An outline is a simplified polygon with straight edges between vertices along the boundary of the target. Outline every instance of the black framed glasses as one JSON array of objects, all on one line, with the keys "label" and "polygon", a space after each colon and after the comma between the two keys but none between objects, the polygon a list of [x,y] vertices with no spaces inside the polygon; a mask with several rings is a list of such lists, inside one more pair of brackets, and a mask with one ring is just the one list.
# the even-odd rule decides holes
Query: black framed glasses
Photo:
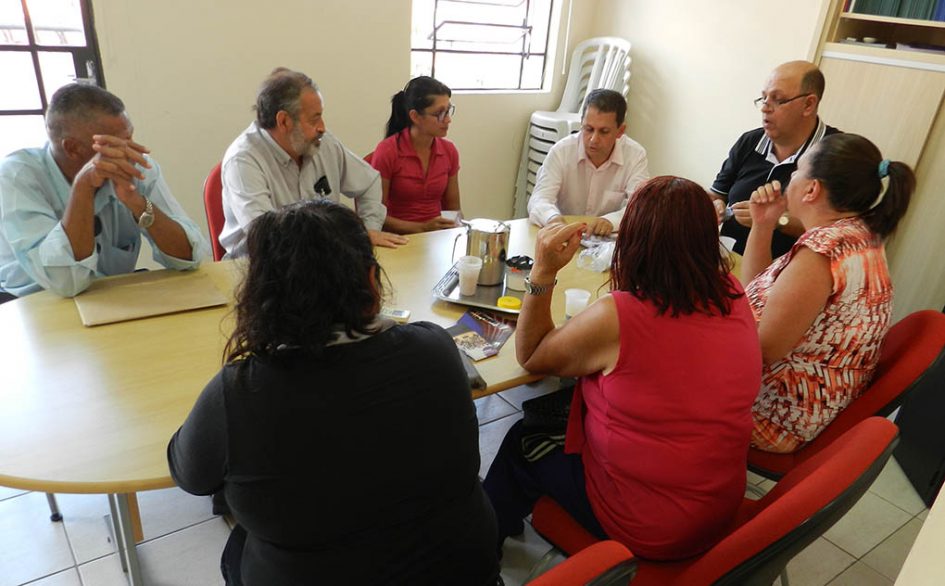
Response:
[{"label": "black framed glasses", "polygon": [[754,105],[760,110],[764,108],[766,105],[771,107],[773,109],[777,109],[786,104],[799,99],[812,95],[809,91],[808,93],[804,93],[791,98],[783,99],[771,99],[764,96],[758,98],[753,101]]},{"label": "black framed glasses", "polygon": [[438,112],[432,113],[425,112],[422,114],[434,117],[441,123],[448,117],[453,118],[456,108],[454,104],[450,104],[448,108],[444,110]]}]

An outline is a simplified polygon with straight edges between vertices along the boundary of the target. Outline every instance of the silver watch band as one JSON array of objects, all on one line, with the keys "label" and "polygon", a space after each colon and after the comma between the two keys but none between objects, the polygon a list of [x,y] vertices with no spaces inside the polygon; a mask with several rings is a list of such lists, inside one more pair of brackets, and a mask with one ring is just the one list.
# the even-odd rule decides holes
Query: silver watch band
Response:
[{"label": "silver watch band", "polygon": [[550,284],[533,284],[528,277],[524,281],[524,285],[525,293],[536,296],[544,295],[551,292],[557,283],[557,280]]}]

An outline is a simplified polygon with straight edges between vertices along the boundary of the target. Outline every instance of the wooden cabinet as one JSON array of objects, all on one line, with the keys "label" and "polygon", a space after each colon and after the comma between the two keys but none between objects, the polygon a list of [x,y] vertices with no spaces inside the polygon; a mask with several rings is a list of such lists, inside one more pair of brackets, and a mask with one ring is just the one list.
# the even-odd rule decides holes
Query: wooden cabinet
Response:
[{"label": "wooden cabinet", "polygon": [[[945,256],[934,251],[945,250],[945,110],[945,52],[924,52],[905,49],[903,45],[928,44],[945,46],[945,23],[846,13],[842,12],[843,0],[829,0],[815,56],[828,82],[820,112],[826,122],[845,131],[861,134],[876,143],[886,157],[908,163],[917,172],[918,184],[907,214],[886,248],[895,287],[894,320],[920,309],[938,309],[945,305]],[[863,43],[864,37],[876,43]]]}]

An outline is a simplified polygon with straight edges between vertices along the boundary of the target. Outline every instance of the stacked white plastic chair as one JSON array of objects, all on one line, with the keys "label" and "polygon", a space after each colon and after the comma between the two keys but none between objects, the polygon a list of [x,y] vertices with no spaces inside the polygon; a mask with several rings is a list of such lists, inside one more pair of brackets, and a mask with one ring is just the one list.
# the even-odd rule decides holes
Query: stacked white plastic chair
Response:
[{"label": "stacked white plastic chair", "polygon": [[598,37],[584,41],[577,45],[572,55],[568,77],[560,105],[556,111],[537,111],[532,113],[525,137],[516,185],[514,217],[523,217],[527,215],[526,210],[527,201],[534,189],[537,172],[552,145],[562,138],[581,129],[580,113],[587,94],[594,89],[612,89],[627,96],[630,76],[630,42],[616,37]]}]

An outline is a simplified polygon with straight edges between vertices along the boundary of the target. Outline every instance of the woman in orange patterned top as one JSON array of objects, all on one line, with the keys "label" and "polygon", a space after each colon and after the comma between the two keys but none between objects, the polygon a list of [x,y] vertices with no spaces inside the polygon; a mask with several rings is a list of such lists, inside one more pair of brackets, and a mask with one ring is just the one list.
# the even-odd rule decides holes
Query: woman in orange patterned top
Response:
[{"label": "woman in orange patterned top", "polygon": [[[793,452],[815,437],[869,384],[879,358],[880,346],[890,324],[892,289],[882,240],[892,232],[906,211],[915,183],[914,173],[906,164],[883,159],[875,144],[855,134],[836,134],[825,138],[802,157],[783,196],[778,181],[760,187],[750,196],[752,224],[742,265],[742,278],[752,280],[745,289],[758,323],[764,365],[762,387],[753,409],[755,425],[751,443],[760,449],[775,452]],[[772,234],[786,211],[799,220],[806,230],[789,252],[772,263],[770,249]]]}]

